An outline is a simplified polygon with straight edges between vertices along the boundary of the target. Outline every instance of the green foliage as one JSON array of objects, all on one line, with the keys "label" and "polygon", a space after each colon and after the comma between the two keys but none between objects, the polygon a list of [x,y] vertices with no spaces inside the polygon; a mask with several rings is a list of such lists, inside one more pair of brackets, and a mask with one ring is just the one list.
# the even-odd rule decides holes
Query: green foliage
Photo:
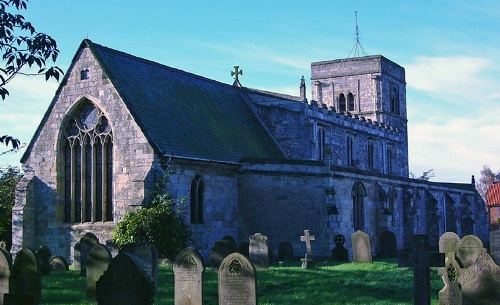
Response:
[{"label": "green foliage", "polygon": [[18,167],[9,167],[6,169],[0,169],[0,240],[7,242],[7,248],[10,249],[12,236],[12,209],[14,205],[15,197],[15,188],[22,176]]},{"label": "green foliage", "polygon": [[178,253],[184,248],[188,246],[191,240],[191,231],[188,225],[184,221],[182,201],[177,205],[170,195],[165,193],[157,188],[156,194],[154,196],[149,207],[127,212],[122,221],[118,223],[114,233],[114,238],[119,247],[129,243],[148,241],[152,242],[157,248],[160,257],[164,257],[173,260]]},{"label": "green foliage", "polygon": [[414,173],[410,172],[409,174],[410,178],[415,179],[423,180],[425,181],[429,181],[430,179],[435,177],[435,174],[433,169],[428,169],[430,170],[424,171],[418,178]]}]

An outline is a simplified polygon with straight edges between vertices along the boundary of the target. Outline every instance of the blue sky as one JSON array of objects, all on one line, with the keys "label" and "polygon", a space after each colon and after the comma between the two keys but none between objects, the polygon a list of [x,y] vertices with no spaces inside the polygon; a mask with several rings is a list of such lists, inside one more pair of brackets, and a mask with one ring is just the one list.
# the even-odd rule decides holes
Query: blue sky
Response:
[{"label": "blue sky", "polygon": [[[57,63],[63,70],[67,69],[81,41],[86,38],[103,45],[226,83],[233,83],[229,72],[238,64],[245,73],[240,79],[244,86],[297,95],[301,76],[310,79],[310,62],[346,58],[355,44],[355,25],[354,12],[357,11],[361,42],[368,55],[383,55],[406,68],[409,135],[410,171],[418,174],[433,168],[436,174],[434,181],[461,182],[468,183],[473,173],[477,178],[483,165],[488,165],[495,171],[500,169],[500,28],[500,1],[324,1],[224,1],[147,1],[140,4],[136,1],[102,1],[32,0],[24,14],[38,31],[50,34],[57,40],[61,53]],[[14,135],[24,142],[30,141],[58,86],[57,82],[21,76],[9,84],[10,98],[0,103],[0,133]],[[0,164],[17,165],[22,153],[0,155]]]}]

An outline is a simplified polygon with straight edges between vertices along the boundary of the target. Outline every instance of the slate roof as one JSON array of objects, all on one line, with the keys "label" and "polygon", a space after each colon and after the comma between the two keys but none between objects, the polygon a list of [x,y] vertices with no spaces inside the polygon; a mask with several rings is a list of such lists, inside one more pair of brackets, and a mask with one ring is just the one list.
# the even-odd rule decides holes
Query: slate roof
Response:
[{"label": "slate roof", "polygon": [[79,49],[88,46],[120,95],[137,123],[157,153],[170,156],[226,162],[239,162],[243,158],[286,159],[285,155],[266,129],[252,109],[244,89],[225,84],[137,57],[94,43],[89,40],[84,40]]}]

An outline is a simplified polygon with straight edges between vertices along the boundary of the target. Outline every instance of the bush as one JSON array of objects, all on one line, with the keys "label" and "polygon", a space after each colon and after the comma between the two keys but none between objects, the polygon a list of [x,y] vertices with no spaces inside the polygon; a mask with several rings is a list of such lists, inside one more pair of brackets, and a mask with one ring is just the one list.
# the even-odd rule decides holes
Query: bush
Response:
[{"label": "bush", "polygon": [[184,221],[182,205],[176,204],[170,195],[157,193],[153,198],[150,207],[126,213],[123,220],[117,224],[114,234],[115,241],[119,247],[129,243],[148,241],[153,243],[157,248],[159,256],[173,260],[178,253],[183,249],[188,246],[191,240],[191,231],[188,225]]},{"label": "bush", "polygon": [[0,241],[6,242],[7,249],[10,249],[11,245],[12,233],[12,209],[14,205],[15,197],[15,190],[16,186],[22,177],[22,173],[18,167],[9,167],[5,169],[0,169]]}]

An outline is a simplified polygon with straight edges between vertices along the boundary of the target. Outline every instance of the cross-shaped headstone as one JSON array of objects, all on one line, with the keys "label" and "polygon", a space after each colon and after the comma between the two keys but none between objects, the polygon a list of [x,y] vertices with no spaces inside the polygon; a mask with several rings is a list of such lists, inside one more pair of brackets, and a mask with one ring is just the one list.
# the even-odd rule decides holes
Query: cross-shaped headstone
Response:
[{"label": "cross-shaped headstone", "polygon": [[243,74],[243,70],[239,70],[239,66],[234,66],[235,71],[231,71],[231,76],[235,76],[235,80],[238,81],[238,75],[242,75]]},{"label": "cross-shaped headstone", "polygon": [[311,241],[315,240],[315,239],[314,235],[310,235],[309,232],[309,230],[304,230],[304,236],[302,236],[300,237],[301,241],[302,241],[306,243],[306,248],[307,254],[312,254],[311,245]]},{"label": "cross-shaped headstone", "polygon": [[409,253],[407,252],[400,255],[398,261],[398,267],[413,267],[414,279],[414,285],[413,292],[414,297],[413,305],[430,305],[430,276],[429,267],[445,267],[445,257],[444,253],[428,254],[428,235],[424,234],[415,234],[413,237],[413,253]]}]

